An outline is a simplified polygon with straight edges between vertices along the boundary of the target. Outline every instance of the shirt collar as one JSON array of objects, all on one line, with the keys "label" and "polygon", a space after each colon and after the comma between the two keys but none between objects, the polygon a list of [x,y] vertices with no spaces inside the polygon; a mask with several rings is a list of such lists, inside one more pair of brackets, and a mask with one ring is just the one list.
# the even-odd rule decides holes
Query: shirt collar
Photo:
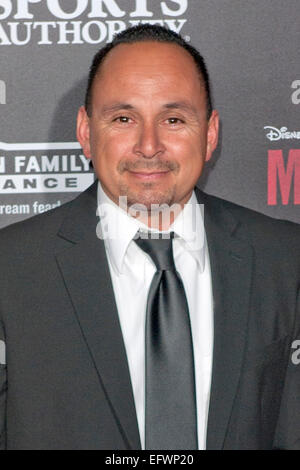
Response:
[{"label": "shirt collar", "polygon": [[[133,239],[138,230],[149,231],[150,229],[144,224],[138,220],[130,216],[107,196],[102,187],[100,182],[98,182],[98,212],[101,222],[101,231],[100,236],[104,240],[110,260],[115,270],[118,274],[122,273],[123,269],[124,258],[130,243]],[[199,205],[194,191],[191,197],[168,230],[168,232],[175,231],[176,240],[194,257],[202,271],[204,270],[205,256],[204,247],[205,237],[203,217],[203,205]]]},{"label": "shirt collar", "polygon": [[179,242],[183,244],[184,249],[192,255],[197,262],[201,271],[203,271],[205,266],[205,250],[204,252],[205,245],[204,214],[204,204],[199,205],[195,192],[193,192],[191,197],[170,227],[170,231],[173,231],[179,238]]}]

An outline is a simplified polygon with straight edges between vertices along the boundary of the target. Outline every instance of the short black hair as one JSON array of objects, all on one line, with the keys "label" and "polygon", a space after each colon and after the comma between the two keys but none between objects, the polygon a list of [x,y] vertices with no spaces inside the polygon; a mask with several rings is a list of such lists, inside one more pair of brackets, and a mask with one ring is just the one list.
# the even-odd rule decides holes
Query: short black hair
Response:
[{"label": "short black hair", "polygon": [[205,62],[203,58],[196,48],[189,44],[177,33],[164,27],[158,25],[142,24],[127,29],[116,35],[113,40],[98,51],[95,55],[93,59],[89,74],[85,98],[85,107],[88,115],[91,116],[92,87],[95,77],[104,59],[111,50],[120,44],[128,44],[140,42],[153,41],[165,43],[174,43],[185,49],[193,58],[205,88],[207,105],[207,118],[210,118],[212,111],[212,103],[209,76]]}]

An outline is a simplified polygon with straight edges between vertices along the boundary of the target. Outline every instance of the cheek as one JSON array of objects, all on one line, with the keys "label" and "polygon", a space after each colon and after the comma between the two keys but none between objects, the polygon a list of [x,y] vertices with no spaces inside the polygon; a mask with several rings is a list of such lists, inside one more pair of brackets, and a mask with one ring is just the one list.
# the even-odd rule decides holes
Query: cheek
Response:
[{"label": "cheek", "polygon": [[129,150],[129,146],[127,140],[123,139],[112,137],[105,135],[99,135],[93,141],[92,145],[92,149],[94,157],[95,165],[103,172],[111,173],[115,172],[119,162],[128,155]]},{"label": "cheek", "polygon": [[193,145],[187,145],[181,148],[181,153],[177,153],[178,157],[177,160],[180,166],[180,171],[178,177],[181,183],[182,187],[189,187],[190,185],[194,186],[198,180],[202,172],[204,164],[205,158],[201,144],[194,143]]},{"label": "cheek", "polygon": [[171,150],[171,157],[173,153],[173,154],[180,164],[183,170],[186,168],[190,170],[193,169],[201,168],[201,167],[205,158],[203,147],[202,143],[191,139],[191,141],[185,140],[174,145],[173,146],[173,152]]}]

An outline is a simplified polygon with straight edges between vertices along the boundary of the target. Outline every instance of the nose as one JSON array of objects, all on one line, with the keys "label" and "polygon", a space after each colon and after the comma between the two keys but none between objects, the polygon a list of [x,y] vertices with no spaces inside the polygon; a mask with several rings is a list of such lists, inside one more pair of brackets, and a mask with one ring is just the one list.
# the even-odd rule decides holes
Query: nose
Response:
[{"label": "nose", "polygon": [[145,158],[150,159],[156,156],[164,151],[164,146],[161,141],[157,127],[154,123],[143,123],[139,129],[135,144],[133,149],[135,153]]}]

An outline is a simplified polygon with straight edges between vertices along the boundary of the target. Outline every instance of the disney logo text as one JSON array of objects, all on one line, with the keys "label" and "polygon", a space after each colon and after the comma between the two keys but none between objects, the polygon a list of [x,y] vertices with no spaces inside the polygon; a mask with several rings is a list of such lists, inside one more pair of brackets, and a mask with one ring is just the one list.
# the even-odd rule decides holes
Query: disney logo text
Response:
[{"label": "disney logo text", "polygon": [[276,141],[284,139],[295,139],[300,140],[300,131],[288,131],[287,127],[282,127],[279,129],[276,128],[271,126],[265,126],[264,129],[268,131],[266,135],[267,138],[271,141]]}]

